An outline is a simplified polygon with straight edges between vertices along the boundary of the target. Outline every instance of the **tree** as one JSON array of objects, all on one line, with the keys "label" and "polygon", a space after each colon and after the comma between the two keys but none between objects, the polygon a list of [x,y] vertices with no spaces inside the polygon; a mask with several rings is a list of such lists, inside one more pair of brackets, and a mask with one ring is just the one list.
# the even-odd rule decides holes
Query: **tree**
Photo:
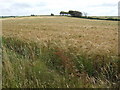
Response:
[{"label": "tree", "polygon": [[88,14],[89,13],[84,12],[83,13],[86,18]]},{"label": "tree", "polygon": [[69,14],[74,17],[81,17],[82,16],[82,12],[77,11],[69,10],[69,12],[67,12],[61,11],[60,14],[61,15],[65,16],[63,15],[69,15]]},{"label": "tree", "polygon": [[62,11],[61,10],[60,15],[64,15],[62,16],[67,15],[70,13],[68,12]]},{"label": "tree", "polygon": [[31,14],[31,16],[36,16],[33,14]]},{"label": "tree", "polygon": [[63,15],[63,11],[62,12],[61,10],[60,15]]},{"label": "tree", "polygon": [[53,12],[52,14],[51,12],[51,16],[54,16]]},{"label": "tree", "polygon": [[72,16],[77,17],[81,17],[82,16],[82,12],[77,11],[69,10],[69,14]]}]

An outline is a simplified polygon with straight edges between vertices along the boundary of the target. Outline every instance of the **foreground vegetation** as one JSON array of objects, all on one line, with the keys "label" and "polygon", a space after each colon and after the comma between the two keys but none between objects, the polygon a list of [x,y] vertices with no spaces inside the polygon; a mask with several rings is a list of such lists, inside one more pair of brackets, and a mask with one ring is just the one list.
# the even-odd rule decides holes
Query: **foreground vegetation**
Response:
[{"label": "foreground vegetation", "polygon": [[118,68],[119,60],[117,56],[117,49],[116,45],[118,45],[117,38],[117,23],[108,21],[95,21],[75,18],[63,17],[42,17],[40,18],[29,18],[13,19],[3,20],[3,87],[6,88],[62,88],[84,88],[82,87],[89,88],[94,88],[119,87],[119,75]]}]

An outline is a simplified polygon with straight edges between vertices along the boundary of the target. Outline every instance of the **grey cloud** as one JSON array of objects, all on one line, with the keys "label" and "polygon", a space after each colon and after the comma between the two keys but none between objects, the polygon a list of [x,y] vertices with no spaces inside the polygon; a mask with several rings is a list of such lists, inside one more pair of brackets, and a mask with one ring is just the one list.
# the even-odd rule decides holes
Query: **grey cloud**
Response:
[{"label": "grey cloud", "polygon": [[[0,16],[6,16],[9,15],[7,16],[12,15],[14,16],[13,11],[13,10],[12,10],[9,8],[0,8]],[[14,11],[15,12],[15,9]]]},{"label": "grey cloud", "polygon": [[119,0],[118,7],[118,16],[120,16],[120,2]]},{"label": "grey cloud", "polygon": [[113,7],[117,6],[117,4],[109,3],[105,3],[101,4],[95,5],[90,5],[90,7]]},{"label": "grey cloud", "polygon": [[13,8],[28,8],[32,7],[32,5],[24,3],[15,3],[13,4],[12,4],[10,8],[12,7]]},{"label": "grey cloud", "polygon": [[[27,3],[23,2],[25,3],[17,2],[13,2],[15,3],[11,2],[10,5],[9,3],[7,7],[5,6],[4,5],[6,4],[3,4],[2,8],[0,8],[0,16],[3,15],[1,16],[8,15],[30,15],[31,13],[35,13],[36,14],[40,12],[39,10],[38,12],[38,8],[40,10],[44,10],[42,12],[46,9],[45,6],[48,5],[44,2],[34,3]],[[0,5],[2,5],[1,3]]]},{"label": "grey cloud", "polygon": [[22,8],[22,10],[34,8],[38,7],[42,7],[42,8],[47,5],[45,4],[47,3],[41,2],[37,3],[38,4],[34,3],[36,4],[32,3],[27,4],[29,3],[17,3],[11,4],[10,9],[14,9],[12,10],[16,9],[21,10]]},{"label": "grey cloud", "polygon": [[[71,9],[72,10],[79,10],[80,8],[80,12],[82,10],[88,12],[88,14],[95,15],[109,15],[112,14],[117,15],[116,12],[117,12],[116,9],[118,4],[116,3],[110,3],[112,2],[105,3],[99,4],[101,3],[96,3],[96,5],[88,5],[84,7],[83,5],[83,7],[79,6],[74,6],[73,4],[72,8],[70,5],[70,8],[68,4],[68,6],[60,5],[59,6],[55,5],[56,8],[52,7],[51,8],[52,4],[51,6],[50,3],[46,1],[41,1],[41,0],[37,2],[31,3],[33,2],[24,2],[17,0],[19,1],[15,0],[10,0],[10,1],[12,2],[6,2],[9,1],[9,0],[3,0],[1,1],[6,1],[4,2],[0,3],[0,15],[29,15],[33,13],[34,14],[51,14],[49,13],[59,14],[59,11],[63,10],[67,11]],[[110,14],[109,14],[108,10],[109,11],[108,9],[113,10],[116,10],[114,11],[110,11]],[[109,8],[107,9],[103,9],[105,8]],[[119,3],[120,5],[120,2]],[[120,6],[119,7],[120,9]]]},{"label": "grey cloud", "polygon": [[120,0],[118,4],[118,9],[120,9]]},{"label": "grey cloud", "polygon": [[109,3],[105,3],[100,5],[100,6],[109,7],[113,7],[118,5],[116,4]]},{"label": "grey cloud", "polygon": [[27,10],[24,9],[28,9],[33,7],[32,6],[28,4],[24,3],[12,3],[7,7],[5,7],[5,6],[1,8],[0,9],[0,15],[18,15],[18,13],[20,13],[21,11],[21,13]]},{"label": "grey cloud", "polygon": [[47,3],[43,2],[41,2],[35,5],[39,7],[40,5],[40,7],[47,6]]}]

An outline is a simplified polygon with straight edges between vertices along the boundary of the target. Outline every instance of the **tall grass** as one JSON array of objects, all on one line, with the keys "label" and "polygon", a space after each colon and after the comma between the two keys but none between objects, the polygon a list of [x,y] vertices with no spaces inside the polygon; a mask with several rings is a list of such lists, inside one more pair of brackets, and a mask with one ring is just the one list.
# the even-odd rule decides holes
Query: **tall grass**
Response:
[{"label": "tall grass", "polygon": [[70,48],[67,50],[63,48],[62,48],[57,44],[53,42],[57,42],[55,41],[50,41],[46,42],[36,43],[32,41],[19,40],[19,39],[12,37],[3,37],[3,88],[54,88],[84,88],[82,87],[88,88],[93,87],[91,88],[96,88],[101,87],[99,88],[114,87],[119,87],[119,73],[118,66],[119,62],[118,58],[113,59],[109,57],[109,58],[104,56],[100,56],[92,58],[85,57],[85,55],[75,53],[74,49]]}]

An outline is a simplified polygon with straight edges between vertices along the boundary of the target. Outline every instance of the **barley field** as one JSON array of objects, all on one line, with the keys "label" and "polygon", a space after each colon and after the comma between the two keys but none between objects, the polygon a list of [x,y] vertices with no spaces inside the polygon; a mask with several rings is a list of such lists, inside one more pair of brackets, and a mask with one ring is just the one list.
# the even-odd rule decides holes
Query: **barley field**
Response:
[{"label": "barley field", "polygon": [[119,81],[120,74],[118,70],[119,66],[118,49],[118,21],[94,20],[86,19],[70,17],[58,16],[36,16],[36,17],[10,18],[2,19],[2,28],[3,36],[2,34],[3,62],[2,60],[3,66],[3,80],[2,84],[3,88],[102,88],[119,87],[120,82]]}]

